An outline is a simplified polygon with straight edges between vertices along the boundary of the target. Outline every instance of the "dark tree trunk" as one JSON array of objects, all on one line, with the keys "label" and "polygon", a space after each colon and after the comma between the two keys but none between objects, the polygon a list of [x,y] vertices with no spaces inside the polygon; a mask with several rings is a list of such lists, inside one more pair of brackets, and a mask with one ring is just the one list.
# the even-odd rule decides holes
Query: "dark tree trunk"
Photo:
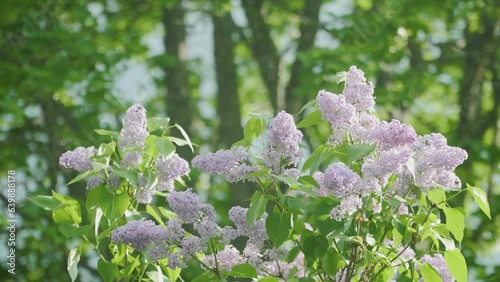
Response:
[{"label": "dark tree trunk", "polygon": [[[213,25],[214,49],[214,55],[216,72],[218,89],[217,98],[217,110],[220,119],[218,147],[224,148],[228,148],[235,142],[243,138],[243,130],[241,124],[241,115],[238,92],[238,83],[236,66],[234,62],[234,43],[232,39],[232,35],[234,30],[234,24],[229,13],[224,13],[222,16],[215,13],[212,16]],[[232,205],[236,205],[245,206],[255,190],[250,183],[236,183],[231,185],[231,201]]]},{"label": "dark tree trunk", "polygon": [[494,44],[494,29],[495,25],[493,21],[483,14],[481,21],[483,27],[476,31],[469,31],[469,26],[466,27],[466,46],[464,50],[465,55],[463,69],[464,71],[459,94],[460,118],[458,129],[458,137],[464,144],[465,148],[471,148],[470,140],[480,138],[488,127],[489,123],[483,113],[483,86],[485,78],[485,74],[493,57],[495,51]]},{"label": "dark tree trunk", "polygon": [[300,38],[297,47],[295,60],[291,68],[291,74],[290,79],[285,91],[286,103],[286,108],[287,112],[294,114],[298,112],[302,106],[307,102],[308,96],[302,95],[298,92],[298,87],[301,83],[301,75],[303,71],[303,63],[298,56],[298,54],[305,52],[314,46],[315,37],[318,30],[318,26],[319,14],[322,2],[322,0],[306,0],[304,9],[301,15]]},{"label": "dark tree trunk", "polygon": [[252,32],[252,38],[249,40],[253,55],[259,66],[261,76],[267,89],[272,106],[275,113],[278,111],[278,94],[279,72],[279,67],[280,57],[272,39],[268,25],[267,25],[261,12],[262,4],[263,0],[242,0],[242,3],[249,26]]},{"label": "dark tree trunk", "polygon": [[[173,123],[180,124],[189,135],[192,122],[193,111],[190,103],[188,79],[188,73],[186,65],[186,46],[185,42],[186,32],[186,27],[184,21],[184,9],[182,6],[182,1],[177,1],[175,5],[167,8],[163,8],[163,16],[162,20],[165,30],[164,44],[166,49],[166,55],[172,59],[170,64],[164,66],[165,76],[165,84],[167,91],[167,96],[166,98],[168,115]],[[187,146],[177,148],[177,150],[180,156],[189,160],[192,158],[192,153]],[[182,138],[179,132],[175,131],[171,135]]]},{"label": "dark tree trunk", "polygon": [[234,62],[234,44],[232,37],[234,24],[229,13],[222,15],[213,15],[212,18],[214,30],[213,29],[214,45],[214,53],[215,65],[218,89],[217,98],[217,110],[220,119],[219,128],[219,145],[223,148],[228,148],[235,142],[243,138],[243,131],[241,125],[241,115],[238,91],[238,83],[236,66]]}]

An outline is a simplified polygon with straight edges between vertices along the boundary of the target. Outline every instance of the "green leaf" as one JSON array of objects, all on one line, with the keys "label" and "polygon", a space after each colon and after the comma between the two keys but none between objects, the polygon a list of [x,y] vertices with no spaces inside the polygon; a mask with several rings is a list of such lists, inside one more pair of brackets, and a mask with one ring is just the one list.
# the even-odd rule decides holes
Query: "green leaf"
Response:
[{"label": "green leaf", "polygon": [[312,172],[316,171],[323,160],[322,157],[327,150],[327,147],[323,145],[319,145],[305,162],[302,168],[302,172],[303,172],[309,169]]},{"label": "green leaf", "polygon": [[60,207],[61,203],[60,201],[51,196],[41,195],[34,195],[36,196],[31,196],[27,199],[36,205],[46,210],[48,210],[53,211],[59,207]]},{"label": "green leaf", "polygon": [[450,272],[457,281],[458,282],[467,281],[467,267],[466,262],[464,258],[459,249],[455,249],[453,250],[449,250],[445,252],[444,256],[448,267]]},{"label": "green leaf", "polygon": [[279,281],[276,277],[272,276],[267,276],[269,277],[265,277],[258,280],[258,282],[279,282]]},{"label": "green leaf", "polygon": [[196,277],[191,281],[193,282],[204,282],[219,281],[218,277],[216,275],[213,271],[208,271]]},{"label": "green leaf", "polygon": [[75,199],[69,196],[64,196],[66,195],[59,194],[53,190],[52,191],[52,195],[55,199],[59,201],[63,204],[72,205],[78,205],[78,201]]},{"label": "green leaf", "polygon": [[308,102],[300,109],[300,111],[296,114],[298,115],[304,111],[305,110],[311,108],[317,108],[317,102],[316,100],[312,100]]},{"label": "green leaf", "polygon": [[250,141],[250,142],[254,140],[259,136],[261,135],[265,128],[265,121],[264,119],[256,118],[250,118],[246,124],[244,128],[244,138]]},{"label": "green leaf", "polygon": [[66,237],[68,238],[81,236],[87,233],[91,229],[91,225],[80,226],[76,226],[72,224],[62,223],[60,223],[58,228],[61,233]]},{"label": "green leaf", "polygon": [[150,205],[148,204],[146,207],[146,212],[150,215],[159,223],[163,226],[165,225],[157,211]]},{"label": "green leaf", "polygon": [[91,175],[96,173],[96,172],[92,170],[88,170],[80,173],[73,179],[66,184],[69,185],[70,185],[79,181]]},{"label": "green leaf", "polygon": [[248,226],[253,226],[254,222],[260,219],[266,208],[268,199],[266,197],[262,192],[258,191],[256,191],[252,196],[251,204],[246,216]]},{"label": "green leaf", "polygon": [[81,252],[80,247],[77,246],[72,249],[69,254],[67,261],[67,269],[72,281],[75,281],[78,275],[78,272],[77,265],[80,259]]},{"label": "green leaf", "polygon": [[430,265],[430,264],[426,263],[422,265],[420,265],[420,271],[424,280],[424,282],[442,282],[442,279],[438,272]]},{"label": "green leaf", "polygon": [[111,131],[102,129],[95,129],[95,132],[100,135],[105,136],[117,136],[118,134],[118,132]]},{"label": "green leaf", "polygon": [[167,157],[174,153],[175,153],[176,149],[175,145],[164,137],[160,138],[157,138],[155,141],[156,146],[161,155]]},{"label": "green leaf", "polygon": [[124,193],[120,194],[116,194],[109,191],[103,186],[100,186],[95,188],[90,191],[87,197],[87,210],[91,210],[97,208],[101,208],[103,213],[108,219],[112,220],[118,218],[125,213],[129,204],[129,199],[128,195]]},{"label": "green leaf", "polygon": [[337,252],[334,248],[332,248],[323,256],[322,263],[322,267],[328,275],[335,276],[337,272],[338,263],[339,259],[339,256]]},{"label": "green leaf", "polygon": [[322,117],[322,113],[320,110],[316,110],[309,113],[309,114],[305,119],[301,121],[297,124],[297,128],[303,128],[307,127],[323,122]]},{"label": "green leaf", "polygon": [[475,186],[471,186],[467,183],[467,189],[472,195],[476,203],[485,214],[491,219],[490,209],[486,193],[480,188]]},{"label": "green leaf", "polygon": [[247,263],[243,264],[235,265],[229,273],[228,275],[236,277],[247,278],[257,278],[257,272],[255,268],[250,264]]},{"label": "green leaf", "polygon": [[301,176],[298,181],[300,182],[298,183],[307,184],[315,187],[319,187],[319,185],[316,180],[312,176],[308,175],[304,175],[306,176]]},{"label": "green leaf", "polygon": [[266,227],[266,232],[269,238],[274,244],[276,248],[281,246],[288,238],[291,230],[291,215],[287,214],[272,213],[268,215],[265,225]]},{"label": "green leaf", "polygon": [[119,177],[125,178],[133,187],[137,187],[138,181],[138,174],[137,170],[132,170],[124,169],[116,167],[112,167],[113,172]]},{"label": "green leaf", "polygon": [[170,119],[165,117],[151,117],[153,118],[149,118],[147,122],[148,131],[151,132],[155,131],[159,129],[166,129],[167,125],[168,126]]},{"label": "green leaf", "polygon": [[464,214],[458,209],[454,208],[443,208],[446,218],[446,226],[448,229],[454,236],[457,241],[461,242],[464,236],[465,220]]},{"label": "green leaf", "polygon": [[193,153],[194,153],[193,143],[191,141],[188,135],[185,131],[180,125],[176,124],[173,125],[181,132],[181,133],[187,143],[187,144],[190,148]]},{"label": "green leaf", "polygon": [[427,196],[430,201],[436,204],[439,204],[446,201],[446,198],[445,191],[440,189],[434,189],[427,192]]},{"label": "green leaf", "polygon": [[99,259],[97,267],[99,274],[103,280],[105,282],[111,282],[115,280],[117,278],[118,274],[118,265],[112,262],[108,262],[104,260],[102,259],[103,258]]},{"label": "green leaf", "polygon": [[346,71],[343,71],[339,72],[334,75],[325,76],[325,80],[337,83],[337,84],[346,80],[347,73]]},{"label": "green leaf", "polygon": [[81,209],[79,204],[73,204],[69,205],[65,205],[53,211],[53,218],[55,222],[59,224],[63,223],[72,224],[77,224],[81,223],[82,218],[81,215]]},{"label": "green leaf", "polygon": [[346,152],[347,156],[347,164],[349,165],[353,163],[355,161],[363,158],[367,156],[372,153],[375,149],[376,148],[376,144],[369,145],[365,144],[352,144],[354,145],[349,145]]}]

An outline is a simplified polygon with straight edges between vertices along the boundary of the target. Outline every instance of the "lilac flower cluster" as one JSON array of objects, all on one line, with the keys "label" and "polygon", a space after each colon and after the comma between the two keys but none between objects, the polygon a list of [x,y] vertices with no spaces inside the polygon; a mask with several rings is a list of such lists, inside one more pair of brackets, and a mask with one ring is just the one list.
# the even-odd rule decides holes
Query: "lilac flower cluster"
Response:
[{"label": "lilac flower cluster", "polygon": [[386,150],[407,145],[411,145],[413,143],[417,140],[417,135],[414,129],[410,125],[404,124],[397,120],[392,120],[391,122],[381,121],[371,132],[371,138],[377,142],[378,149],[382,150]]},{"label": "lilac flower cluster", "polygon": [[184,175],[187,175],[190,171],[188,162],[180,157],[179,155],[174,154],[168,158],[163,156],[159,156],[156,160],[156,168],[159,175],[159,180],[157,188],[160,191],[172,191],[174,188],[174,179]]},{"label": "lilac flower cluster", "polygon": [[269,148],[262,153],[263,160],[266,166],[270,168],[275,173],[279,174],[283,173],[282,168],[288,165],[296,166],[300,158],[300,150],[299,146],[301,142],[303,135],[296,127],[293,116],[283,111],[281,111],[276,117],[271,120],[269,127]]},{"label": "lilac flower cluster", "polygon": [[352,104],[347,103],[343,95],[338,95],[322,90],[318,94],[316,99],[319,107],[322,112],[323,120],[328,121],[332,126],[333,134],[329,137],[329,141],[333,146],[340,144],[344,139],[347,130],[356,124],[356,110]]},{"label": "lilac flower cluster", "polygon": [[140,220],[138,221],[130,221],[124,226],[119,227],[112,231],[111,236],[112,241],[116,243],[129,244],[135,249],[141,252],[147,251],[147,254],[149,258],[155,261],[168,257],[172,255],[172,249],[169,244],[179,239],[177,234],[184,234],[184,230],[179,225],[171,224],[167,225],[168,229],[164,227],[157,225],[152,221],[148,220]]},{"label": "lilac flower cluster", "polygon": [[143,173],[139,173],[138,176],[138,185],[135,196],[136,200],[140,203],[147,204],[152,202],[152,197],[155,191],[154,187],[148,187],[147,184],[148,184],[145,178],[144,177]]},{"label": "lilac flower cluster", "polygon": [[252,166],[247,164],[248,154],[247,150],[243,147],[237,146],[229,150],[220,150],[215,153],[209,153],[197,156],[192,161],[193,167],[197,168],[204,172],[213,174],[224,175],[228,182],[233,183],[242,180],[248,174],[258,170],[258,166]]},{"label": "lilac flower cluster", "polygon": [[260,248],[264,245],[264,241],[268,239],[265,227],[265,221],[267,217],[267,213],[264,213],[262,217],[258,221],[254,222],[253,226],[249,227],[246,220],[246,215],[249,209],[236,206],[229,209],[229,216],[230,220],[234,222],[236,227],[236,236],[244,236],[248,237],[248,243]]},{"label": "lilac flower cluster", "polygon": [[457,147],[448,146],[446,138],[440,134],[432,134],[419,137],[417,142],[412,146],[415,153],[415,169],[414,174],[415,180],[415,184],[425,191],[435,188],[437,184],[447,189],[453,190],[461,188],[461,182],[454,172],[457,166],[461,164],[466,160],[468,156],[466,151]]},{"label": "lilac flower cluster", "polygon": [[[138,146],[143,146],[146,138],[150,134],[147,130],[147,126],[146,111],[142,105],[138,104],[134,104],[127,110],[125,118],[123,121],[123,127],[120,133],[120,138],[118,144],[119,149],[123,152],[127,146],[133,145]],[[127,167],[136,167],[142,160],[141,152],[137,151],[133,151],[124,154],[122,162],[122,166]]]},{"label": "lilac flower cluster", "polygon": [[455,281],[455,280],[451,274],[446,264],[446,262],[442,254],[436,254],[432,256],[427,254],[423,256],[422,255],[421,262],[423,263],[427,263],[433,266],[434,268],[438,273],[441,277],[443,282],[451,282]]},{"label": "lilac flower cluster", "polygon": [[362,183],[362,181],[359,175],[353,171],[343,163],[338,162],[329,165],[324,173],[316,172],[313,176],[320,186],[319,188],[318,195],[325,196],[332,195],[340,199],[344,198],[351,195],[359,194]]},{"label": "lilac flower cluster", "polygon": [[72,151],[68,151],[61,155],[59,162],[60,165],[66,168],[69,168],[80,172],[85,171],[92,169],[91,160],[89,159],[96,154],[97,150],[92,146],[87,148],[82,147],[78,147]]},{"label": "lilac flower cluster", "polygon": [[370,112],[373,111],[375,103],[373,95],[374,91],[374,85],[370,82],[366,84],[366,79],[363,72],[355,67],[356,66],[351,66],[346,76],[346,86],[343,92],[346,102],[353,105],[357,111],[366,111]]}]

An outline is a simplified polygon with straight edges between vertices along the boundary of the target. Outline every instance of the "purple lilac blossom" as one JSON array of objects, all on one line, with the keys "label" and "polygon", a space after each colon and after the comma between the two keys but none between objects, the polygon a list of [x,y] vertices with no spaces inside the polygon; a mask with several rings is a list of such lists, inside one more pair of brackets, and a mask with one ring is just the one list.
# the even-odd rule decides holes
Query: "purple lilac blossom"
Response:
[{"label": "purple lilac blossom", "polygon": [[213,174],[224,175],[228,182],[233,183],[244,179],[245,175],[257,171],[258,167],[250,166],[245,163],[248,157],[248,153],[244,147],[237,146],[229,150],[220,150],[214,153],[209,153],[196,156],[192,161],[192,166],[204,172]]},{"label": "purple lilac blossom", "polygon": [[86,148],[80,146],[71,151],[68,151],[61,155],[59,162],[60,165],[66,168],[69,168],[78,171],[86,171],[92,169],[91,160],[89,159],[96,154],[97,150],[93,146]]},{"label": "purple lilac blossom", "polygon": [[329,122],[333,130],[333,134],[330,136],[329,141],[334,146],[342,143],[346,130],[353,126],[357,122],[356,110],[353,105],[350,104],[345,101],[345,97],[342,95],[333,94],[322,89],[318,94],[316,99],[324,120]]},{"label": "purple lilac blossom", "polygon": [[199,212],[202,204],[197,194],[193,193],[191,188],[188,188],[188,190],[179,192],[175,191],[170,192],[169,196],[167,200],[169,204],[172,209],[177,215],[182,222],[187,223],[191,223],[199,218]]},{"label": "purple lilac blossom", "polygon": [[459,189],[461,186],[461,182],[454,172],[457,166],[463,163],[468,157],[467,152],[461,148],[449,146],[447,144],[446,138],[440,134],[433,133],[429,135],[420,136],[417,141],[413,146],[415,153],[415,184],[425,191],[435,188],[437,184],[449,190]]},{"label": "purple lilac blossom", "polygon": [[301,142],[303,135],[297,128],[291,115],[283,111],[281,111],[275,118],[271,120],[269,127],[269,140],[270,150],[275,151],[277,154],[271,157],[279,162],[279,170],[275,170],[274,166],[271,167],[274,173],[280,173],[282,166],[289,165],[289,164],[296,165],[300,158],[300,150],[299,146]]},{"label": "purple lilac blossom", "polygon": [[218,237],[220,234],[219,226],[213,221],[209,220],[204,220],[197,222],[194,224],[194,228],[198,233],[202,239],[206,241],[207,240],[212,237]]},{"label": "purple lilac blossom", "polygon": [[86,188],[88,190],[90,190],[104,183],[104,179],[102,176],[98,175],[94,175],[92,176],[91,176],[86,179],[87,183]]},{"label": "purple lilac blossom", "polygon": [[371,138],[375,141],[377,141],[377,148],[380,150],[388,150],[392,148],[410,145],[417,140],[417,135],[414,129],[409,125],[402,123],[398,120],[393,120],[390,122],[382,121],[372,130],[371,134]]},{"label": "purple lilac blossom", "polygon": [[401,146],[403,147],[398,147],[385,151],[380,151],[376,158],[372,155],[364,159],[361,170],[363,178],[374,178],[378,180],[381,186],[386,186],[388,182],[389,177],[393,174],[398,174],[402,172],[404,166],[412,155],[412,150],[407,146]]},{"label": "purple lilac blossom", "polygon": [[326,170],[324,174],[320,173],[315,173],[313,176],[320,186],[318,191],[321,193],[325,193],[325,195],[332,194],[336,197],[340,199],[360,192],[362,181],[358,174],[353,171],[343,163],[338,162],[329,165]]},{"label": "purple lilac blossom", "polygon": [[339,221],[353,214],[359,209],[360,209],[362,205],[362,201],[360,197],[356,195],[351,195],[342,199],[340,205],[337,206],[332,209],[330,213],[330,216],[336,220]]},{"label": "purple lilac blossom", "polygon": [[147,204],[151,203],[153,198],[154,191],[155,191],[153,187],[149,187],[147,186],[147,182],[144,177],[143,173],[139,173],[138,176],[138,180],[136,192],[135,197],[138,202],[138,203]]},{"label": "purple lilac blossom", "polygon": [[248,242],[260,248],[264,245],[264,241],[268,239],[265,227],[265,221],[267,217],[267,213],[264,213],[260,219],[254,223],[252,227],[249,227],[246,220],[246,215],[249,209],[236,206],[229,209],[229,216],[230,220],[234,222],[236,227],[236,231],[239,236],[244,236],[248,237]]},{"label": "purple lilac blossom", "polygon": [[192,256],[196,256],[196,253],[201,252],[203,252],[206,247],[205,241],[196,236],[187,236],[182,239],[181,244],[182,247],[180,251],[181,256],[186,257]]},{"label": "purple lilac blossom", "polygon": [[[149,134],[147,130],[147,126],[146,111],[142,105],[138,104],[134,104],[127,110],[126,115],[123,121],[123,127],[120,133],[120,138],[118,143],[118,147],[122,153],[127,146],[132,145],[139,146],[143,146],[146,138]],[[141,152],[137,151],[133,151],[124,154],[122,162],[122,166],[129,167],[136,167],[142,160]]]},{"label": "purple lilac blossom", "polygon": [[139,221],[130,221],[124,226],[119,227],[112,231],[111,236],[112,241],[116,243],[129,244],[135,249],[141,252],[148,250],[148,257],[151,259],[156,261],[167,257],[171,251],[167,242],[171,242],[175,238],[169,237],[172,233],[162,226],[156,225],[153,221],[147,220],[141,220]]},{"label": "purple lilac blossom", "polygon": [[351,104],[359,111],[364,111],[373,112],[375,103],[373,95],[374,91],[374,87],[372,83],[367,83],[363,72],[355,67],[356,66],[351,66],[347,74],[346,79],[346,87],[342,93],[345,97],[346,102]]},{"label": "purple lilac blossom", "polygon": [[446,262],[442,254],[435,254],[431,256],[432,255],[425,254],[427,255],[422,256],[421,261],[423,263],[427,263],[433,266],[434,268],[442,278],[443,282],[451,282],[455,281],[448,268],[446,264]]},{"label": "purple lilac blossom", "polygon": [[[235,265],[239,264],[243,261],[240,256],[240,252],[232,245],[226,245],[222,251],[217,252],[216,257],[218,266],[220,270],[230,271]],[[202,262],[204,263],[213,269],[215,269],[216,266],[213,254],[202,258]]]},{"label": "purple lilac blossom", "polygon": [[159,175],[159,180],[157,188],[160,191],[172,191],[174,188],[174,179],[184,175],[187,175],[190,171],[188,162],[180,157],[179,155],[174,154],[168,158],[163,156],[159,156],[156,160],[156,168]]}]

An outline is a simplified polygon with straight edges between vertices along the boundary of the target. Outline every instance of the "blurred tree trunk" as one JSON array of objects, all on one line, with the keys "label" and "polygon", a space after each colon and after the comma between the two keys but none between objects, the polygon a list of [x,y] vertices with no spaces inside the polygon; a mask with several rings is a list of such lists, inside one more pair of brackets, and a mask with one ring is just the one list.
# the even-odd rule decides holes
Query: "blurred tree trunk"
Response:
[{"label": "blurred tree trunk", "polygon": [[216,74],[218,88],[217,99],[217,110],[220,119],[219,128],[219,140],[218,145],[223,148],[229,148],[235,142],[243,138],[243,131],[241,125],[241,117],[240,104],[238,92],[238,83],[236,66],[234,62],[234,44],[232,37],[234,24],[229,13],[225,13],[221,15],[212,14],[214,45],[214,54]]},{"label": "blurred tree trunk", "polygon": [[[175,5],[164,8],[163,13],[162,20],[165,30],[164,44],[166,49],[166,55],[173,61],[164,67],[165,75],[165,84],[167,91],[167,96],[166,98],[168,115],[172,122],[181,125],[189,135],[192,122],[193,111],[190,103],[188,77],[188,73],[186,65],[186,45],[185,41],[186,35],[186,27],[184,21],[184,9],[182,6],[182,1],[176,1]],[[184,158],[190,160],[192,157],[192,153],[187,146],[177,148],[179,155]],[[174,131],[171,134],[182,139],[182,137],[178,131]]]},{"label": "blurred tree trunk", "polygon": [[[229,12],[220,15],[215,12],[212,15],[213,27],[214,49],[214,55],[218,89],[217,98],[217,110],[220,120],[218,132],[218,147],[223,148],[228,148],[235,142],[243,138],[243,130],[241,124],[241,118],[240,103],[238,93],[238,87],[237,70],[234,61],[234,44],[232,37],[234,29],[234,24]],[[248,204],[248,199],[250,199],[254,191],[250,183],[239,183],[231,184],[231,204],[243,206]]]},{"label": "blurred tree trunk", "polygon": [[498,25],[498,19],[496,23],[483,12],[481,19],[481,27],[471,31],[470,24],[467,25],[465,34],[466,44],[464,51],[465,55],[463,69],[463,76],[459,94],[460,118],[458,128],[458,136],[466,149],[471,149],[473,140],[481,139],[485,132],[495,121],[490,121],[487,115],[484,115],[483,102],[483,87],[485,79],[485,74],[489,67],[489,63],[493,61],[495,51],[494,42],[495,33],[494,35],[495,26]]},{"label": "blurred tree trunk", "polygon": [[271,37],[270,30],[264,19],[261,11],[263,0],[242,0],[242,3],[248,23],[249,27],[252,32],[252,38],[249,40],[253,55],[259,66],[261,76],[268,91],[269,96],[274,112],[277,113],[278,109],[278,95],[279,73],[279,66],[280,58],[277,50]]},{"label": "blurred tree trunk", "polygon": [[313,47],[318,28],[319,14],[322,2],[322,0],[306,0],[305,3],[304,9],[301,14],[300,37],[298,43],[294,62],[291,68],[291,73],[289,81],[285,91],[286,107],[287,112],[294,114],[298,112],[304,104],[308,102],[308,96],[302,95],[298,92],[298,87],[301,83],[303,68],[303,63],[299,56]]}]

